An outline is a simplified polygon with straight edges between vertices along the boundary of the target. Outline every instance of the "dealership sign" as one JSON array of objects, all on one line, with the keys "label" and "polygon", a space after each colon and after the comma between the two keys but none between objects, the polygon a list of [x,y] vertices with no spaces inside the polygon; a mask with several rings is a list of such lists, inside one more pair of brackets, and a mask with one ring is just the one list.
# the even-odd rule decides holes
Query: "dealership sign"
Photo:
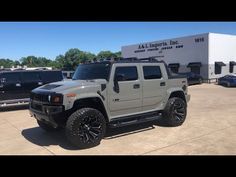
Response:
[{"label": "dealership sign", "polygon": [[146,52],[153,51],[158,51],[158,53],[162,53],[163,50],[167,50],[175,48],[183,48],[183,45],[179,43],[180,42],[176,40],[176,41],[171,40],[167,42],[162,42],[150,43],[142,44],[138,45],[138,49],[133,52],[136,53],[144,52],[148,51]]}]

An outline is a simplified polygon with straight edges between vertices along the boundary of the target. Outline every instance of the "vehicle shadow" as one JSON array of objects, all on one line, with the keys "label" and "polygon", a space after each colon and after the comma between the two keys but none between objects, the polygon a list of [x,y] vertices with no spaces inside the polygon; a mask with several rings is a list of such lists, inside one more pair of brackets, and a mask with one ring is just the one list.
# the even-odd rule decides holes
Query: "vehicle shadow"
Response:
[{"label": "vehicle shadow", "polygon": [[[21,133],[24,138],[32,143],[37,144],[35,145],[43,146],[58,145],[64,149],[71,150],[79,150],[79,149],[70,144],[67,140],[65,134],[65,130],[63,129],[53,132],[47,132],[43,130],[39,127],[32,127],[34,128],[23,129]],[[156,127],[153,126],[158,124],[157,120],[152,122],[144,123],[140,124],[127,126],[118,128],[108,128],[106,133],[104,139],[110,139],[117,138],[123,136],[127,136],[132,134],[139,133],[145,131],[151,130],[155,128]]]},{"label": "vehicle shadow", "polygon": [[161,118],[162,119],[157,119],[159,120],[155,121],[155,125],[161,127],[170,127],[165,120]]},{"label": "vehicle shadow", "polygon": [[16,105],[12,106],[0,107],[0,112],[4,112],[13,111],[20,110],[29,109],[29,104],[24,104],[20,105]]},{"label": "vehicle shadow", "polygon": [[35,128],[24,129],[21,133],[24,138],[34,144],[41,146],[59,145],[61,147],[68,150],[77,150],[76,147],[74,147],[67,141],[64,133],[64,129],[58,130],[60,131],[51,132],[47,132],[42,129],[39,127],[33,127]]}]

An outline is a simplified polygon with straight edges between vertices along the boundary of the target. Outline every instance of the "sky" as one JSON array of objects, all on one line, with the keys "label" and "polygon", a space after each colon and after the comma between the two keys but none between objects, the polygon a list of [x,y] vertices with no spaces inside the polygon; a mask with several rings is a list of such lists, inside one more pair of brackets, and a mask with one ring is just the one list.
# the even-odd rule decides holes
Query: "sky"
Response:
[{"label": "sky", "polygon": [[0,58],[7,58],[15,60],[18,60],[22,57],[33,55],[39,57],[45,57],[53,60],[60,54],[65,54],[66,51],[71,48],[77,48],[83,51],[91,52],[95,54],[103,50],[109,50],[113,52],[121,51],[121,46],[166,39],[210,32],[230,34],[236,35],[236,22],[0,22]]}]

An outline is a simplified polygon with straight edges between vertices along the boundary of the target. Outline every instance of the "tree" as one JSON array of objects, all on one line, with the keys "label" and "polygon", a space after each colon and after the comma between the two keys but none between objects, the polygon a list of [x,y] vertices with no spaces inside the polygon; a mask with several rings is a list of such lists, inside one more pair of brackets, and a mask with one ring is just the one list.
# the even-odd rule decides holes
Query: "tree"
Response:
[{"label": "tree", "polygon": [[110,51],[102,51],[98,53],[97,56],[98,59],[102,59],[116,57],[116,55]]},{"label": "tree", "polygon": [[98,53],[98,55],[88,52],[79,50],[78,48],[72,48],[67,51],[64,55],[59,55],[54,59],[56,60],[51,60],[44,57],[29,56],[20,58],[20,61],[15,61],[8,59],[0,59],[0,66],[2,66],[5,68],[9,68],[13,66],[21,65],[22,66],[26,65],[28,67],[49,67],[67,70],[75,70],[77,66],[81,63],[94,60],[95,58],[98,59],[116,57],[121,57],[121,51],[113,53],[110,51],[102,51]]},{"label": "tree", "polygon": [[65,56],[60,54],[61,55],[58,55],[54,61],[53,60],[53,64],[52,62],[54,68],[63,68],[65,59]]},{"label": "tree", "polygon": [[59,58],[59,56],[55,59],[60,63],[59,65],[63,68],[67,70],[75,70],[79,64],[84,62],[86,61],[90,61],[92,60],[97,56],[89,52],[80,51],[79,49],[75,48],[74,49],[70,49],[66,52],[64,56],[62,55],[61,54]]},{"label": "tree", "polygon": [[29,56],[25,57],[22,57],[20,60],[22,65],[26,65],[28,67],[34,67],[38,65],[37,57],[33,56]]},{"label": "tree", "polygon": [[28,57],[23,57],[20,59],[21,63],[21,65],[24,65],[22,66],[26,65],[28,67],[53,67],[54,65],[54,61],[51,60],[44,57],[26,56]]},{"label": "tree", "polygon": [[121,51],[113,53],[117,56],[116,57],[120,58],[121,56]]},{"label": "tree", "polygon": [[17,66],[21,66],[21,63],[18,61],[14,61],[14,66],[16,67]]},{"label": "tree", "polygon": [[15,63],[15,61],[8,59],[0,59],[0,66],[4,67],[5,68],[11,68],[11,67],[16,65],[19,63]]},{"label": "tree", "polygon": [[69,70],[75,69],[80,62],[81,56],[81,51],[79,49],[73,48],[75,49],[69,49],[65,54],[65,62],[63,67],[64,67]]}]

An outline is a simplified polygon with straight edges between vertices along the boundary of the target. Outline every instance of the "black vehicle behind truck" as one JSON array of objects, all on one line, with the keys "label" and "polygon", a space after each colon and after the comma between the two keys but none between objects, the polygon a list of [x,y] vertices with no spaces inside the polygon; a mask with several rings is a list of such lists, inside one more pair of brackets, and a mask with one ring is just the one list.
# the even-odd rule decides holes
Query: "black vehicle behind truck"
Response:
[{"label": "black vehicle behind truck", "polygon": [[203,79],[202,76],[193,72],[188,72],[184,73],[176,73],[179,75],[185,76],[187,78],[188,84],[188,85],[201,84],[203,83]]},{"label": "black vehicle behind truck", "polygon": [[29,100],[31,90],[32,90],[38,87],[52,82],[61,81],[63,80],[63,76],[61,71],[57,70],[16,70],[14,71],[0,71],[0,105],[12,104],[17,103],[24,102],[28,102]]}]

